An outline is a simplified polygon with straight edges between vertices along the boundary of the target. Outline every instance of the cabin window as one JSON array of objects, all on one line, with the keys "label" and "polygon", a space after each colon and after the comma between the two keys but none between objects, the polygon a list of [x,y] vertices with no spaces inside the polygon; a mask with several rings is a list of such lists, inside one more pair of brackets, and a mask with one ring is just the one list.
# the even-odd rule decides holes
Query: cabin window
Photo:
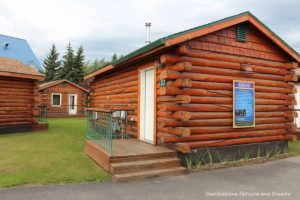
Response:
[{"label": "cabin window", "polygon": [[52,106],[55,107],[60,107],[61,105],[61,94],[55,93],[53,93],[52,96]]},{"label": "cabin window", "polygon": [[246,24],[244,23],[240,24],[238,24],[237,27],[237,32],[236,30],[237,36],[237,41],[242,42],[247,42],[247,31]]}]

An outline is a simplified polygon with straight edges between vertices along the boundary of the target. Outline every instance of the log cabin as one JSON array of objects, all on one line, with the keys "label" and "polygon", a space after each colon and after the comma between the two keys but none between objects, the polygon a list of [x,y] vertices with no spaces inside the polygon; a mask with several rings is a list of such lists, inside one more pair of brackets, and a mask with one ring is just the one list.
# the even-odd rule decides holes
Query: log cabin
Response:
[{"label": "log cabin", "polygon": [[[127,177],[148,176],[137,170],[147,170],[141,166],[133,172],[128,168],[124,171],[115,163],[128,161],[123,166],[143,165],[139,162],[128,164],[137,158],[125,159],[124,155],[131,156],[156,152],[155,148],[167,147],[177,153],[177,157],[181,159],[181,164],[186,165],[187,156],[191,156],[193,164],[209,151],[213,162],[241,159],[246,153],[250,157],[269,155],[272,150],[277,149],[280,154],[287,150],[287,141],[296,139],[291,134],[295,129],[294,119],[297,115],[294,111],[295,100],[294,95],[296,90],[294,84],[297,78],[294,74],[300,60],[298,53],[250,12],[245,12],[240,14],[174,34],[157,40],[90,74],[86,75],[84,79],[91,79],[90,90],[90,111],[108,112],[115,110],[124,110],[128,112],[128,120],[133,123],[127,132],[136,139],[119,141],[113,140],[110,152],[105,154],[107,159],[98,157],[104,152],[103,145],[99,145],[88,137],[85,147],[88,154],[110,172],[114,174],[115,179],[123,180]],[[249,99],[242,99],[238,105],[239,94],[235,92],[234,84],[237,80],[252,86],[253,92]],[[253,120],[249,126],[235,127],[235,118],[242,120],[247,108],[247,113],[252,113]],[[151,174],[162,173],[161,168],[175,169],[166,164],[154,165],[154,161],[149,162],[149,158],[143,158],[153,166]],[[237,111],[235,106],[247,106]],[[146,152],[142,150],[141,146],[152,150]],[[239,91],[246,91],[245,88]]]},{"label": "log cabin", "polygon": [[39,115],[38,102],[38,86],[39,82],[43,80],[44,76],[30,67],[24,64],[17,60],[9,58],[0,57],[0,134],[6,133],[23,132],[49,128],[47,124],[39,124],[39,121],[35,117]]},{"label": "log cabin", "polygon": [[[296,74],[298,78],[298,80],[295,84],[296,91],[297,91],[295,95],[296,102],[297,104],[295,106],[295,111],[299,117],[300,113],[300,84],[299,80],[300,76],[300,69],[299,67],[296,71]],[[296,132],[295,130],[295,135],[296,135],[298,140],[300,140],[300,118],[298,117],[296,118],[295,119],[295,123],[297,127]]]},{"label": "log cabin", "polygon": [[85,116],[85,108],[87,103],[88,93],[88,89],[84,88],[77,84],[65,79],[53,81],[43,83],[39,85],[39,90],[40,106],[47,106],[47,111],[48,117],[81,117]]}]

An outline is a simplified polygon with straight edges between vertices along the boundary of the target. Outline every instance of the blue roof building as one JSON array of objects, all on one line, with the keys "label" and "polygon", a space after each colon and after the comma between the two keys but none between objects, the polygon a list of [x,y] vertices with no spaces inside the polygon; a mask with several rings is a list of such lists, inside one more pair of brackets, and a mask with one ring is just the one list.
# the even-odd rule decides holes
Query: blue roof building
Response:
[{"label": "blue roof building", "polygon": [[34,69],[39,70],[43,70],[43,68],[27,42],[25,39],[18,38],[4,35],[0,34],[0,57],[14,58],[26,65],[32,66]]}]

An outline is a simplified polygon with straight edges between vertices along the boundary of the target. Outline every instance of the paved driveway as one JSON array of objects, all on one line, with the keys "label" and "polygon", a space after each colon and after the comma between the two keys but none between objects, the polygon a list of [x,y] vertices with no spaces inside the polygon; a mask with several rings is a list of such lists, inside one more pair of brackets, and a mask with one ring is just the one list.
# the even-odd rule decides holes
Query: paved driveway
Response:
[{"label": "paved driveway", "polygon": [[210,199],[295,199],[300,200],[300,157],[292,157],[282,160],[273,161],[261,164],[209,171],[192,173],[185,176],[172,177],[133,182],[116,184],[108,182],[106,183],[92,183],[84,184],[62,185],[0,189],[0,200],[95,200],[125,200],[129,199],[148,200],[160,200],[169,199],[171,200]]}]

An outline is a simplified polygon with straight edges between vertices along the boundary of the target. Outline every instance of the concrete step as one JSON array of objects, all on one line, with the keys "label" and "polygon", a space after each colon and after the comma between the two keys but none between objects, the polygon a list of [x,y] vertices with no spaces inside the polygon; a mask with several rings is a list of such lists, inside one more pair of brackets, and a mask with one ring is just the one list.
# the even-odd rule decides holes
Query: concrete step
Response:
[{"label": "concrete step", "polygon": [[176,157],[176,152],[166,152],[162,153],[159,153],[143,155],[130,156],[122,157],[114,157],[110,158],[110,163],[120,163],[125,162],[138,161],[143,160],[160,159],[165,158]]},{"label": "concrete step", "polygon": [[115,182],[122,182],[134,180],[142,180],[144,179],[157,177],[164,176],[169,176],[178,175],[186,173],[186,168],[182,167],[172,167],[174,168],[160,169],[159,169],[144,171],[135,172],[122,174],[115,174],[113,175],[112,180]]},{"label": "concrete step", "polygon": [[176,167],[180,167],[180,160],[175,157],[171,157],[169,158],[154,159],[148,160],[142,160],[126,162],[118,163],[111,163],[110,166],[110,172],[113,174],[118,174],[131,173],[135,172],[151,170],[162,169],[172,168]]}]

